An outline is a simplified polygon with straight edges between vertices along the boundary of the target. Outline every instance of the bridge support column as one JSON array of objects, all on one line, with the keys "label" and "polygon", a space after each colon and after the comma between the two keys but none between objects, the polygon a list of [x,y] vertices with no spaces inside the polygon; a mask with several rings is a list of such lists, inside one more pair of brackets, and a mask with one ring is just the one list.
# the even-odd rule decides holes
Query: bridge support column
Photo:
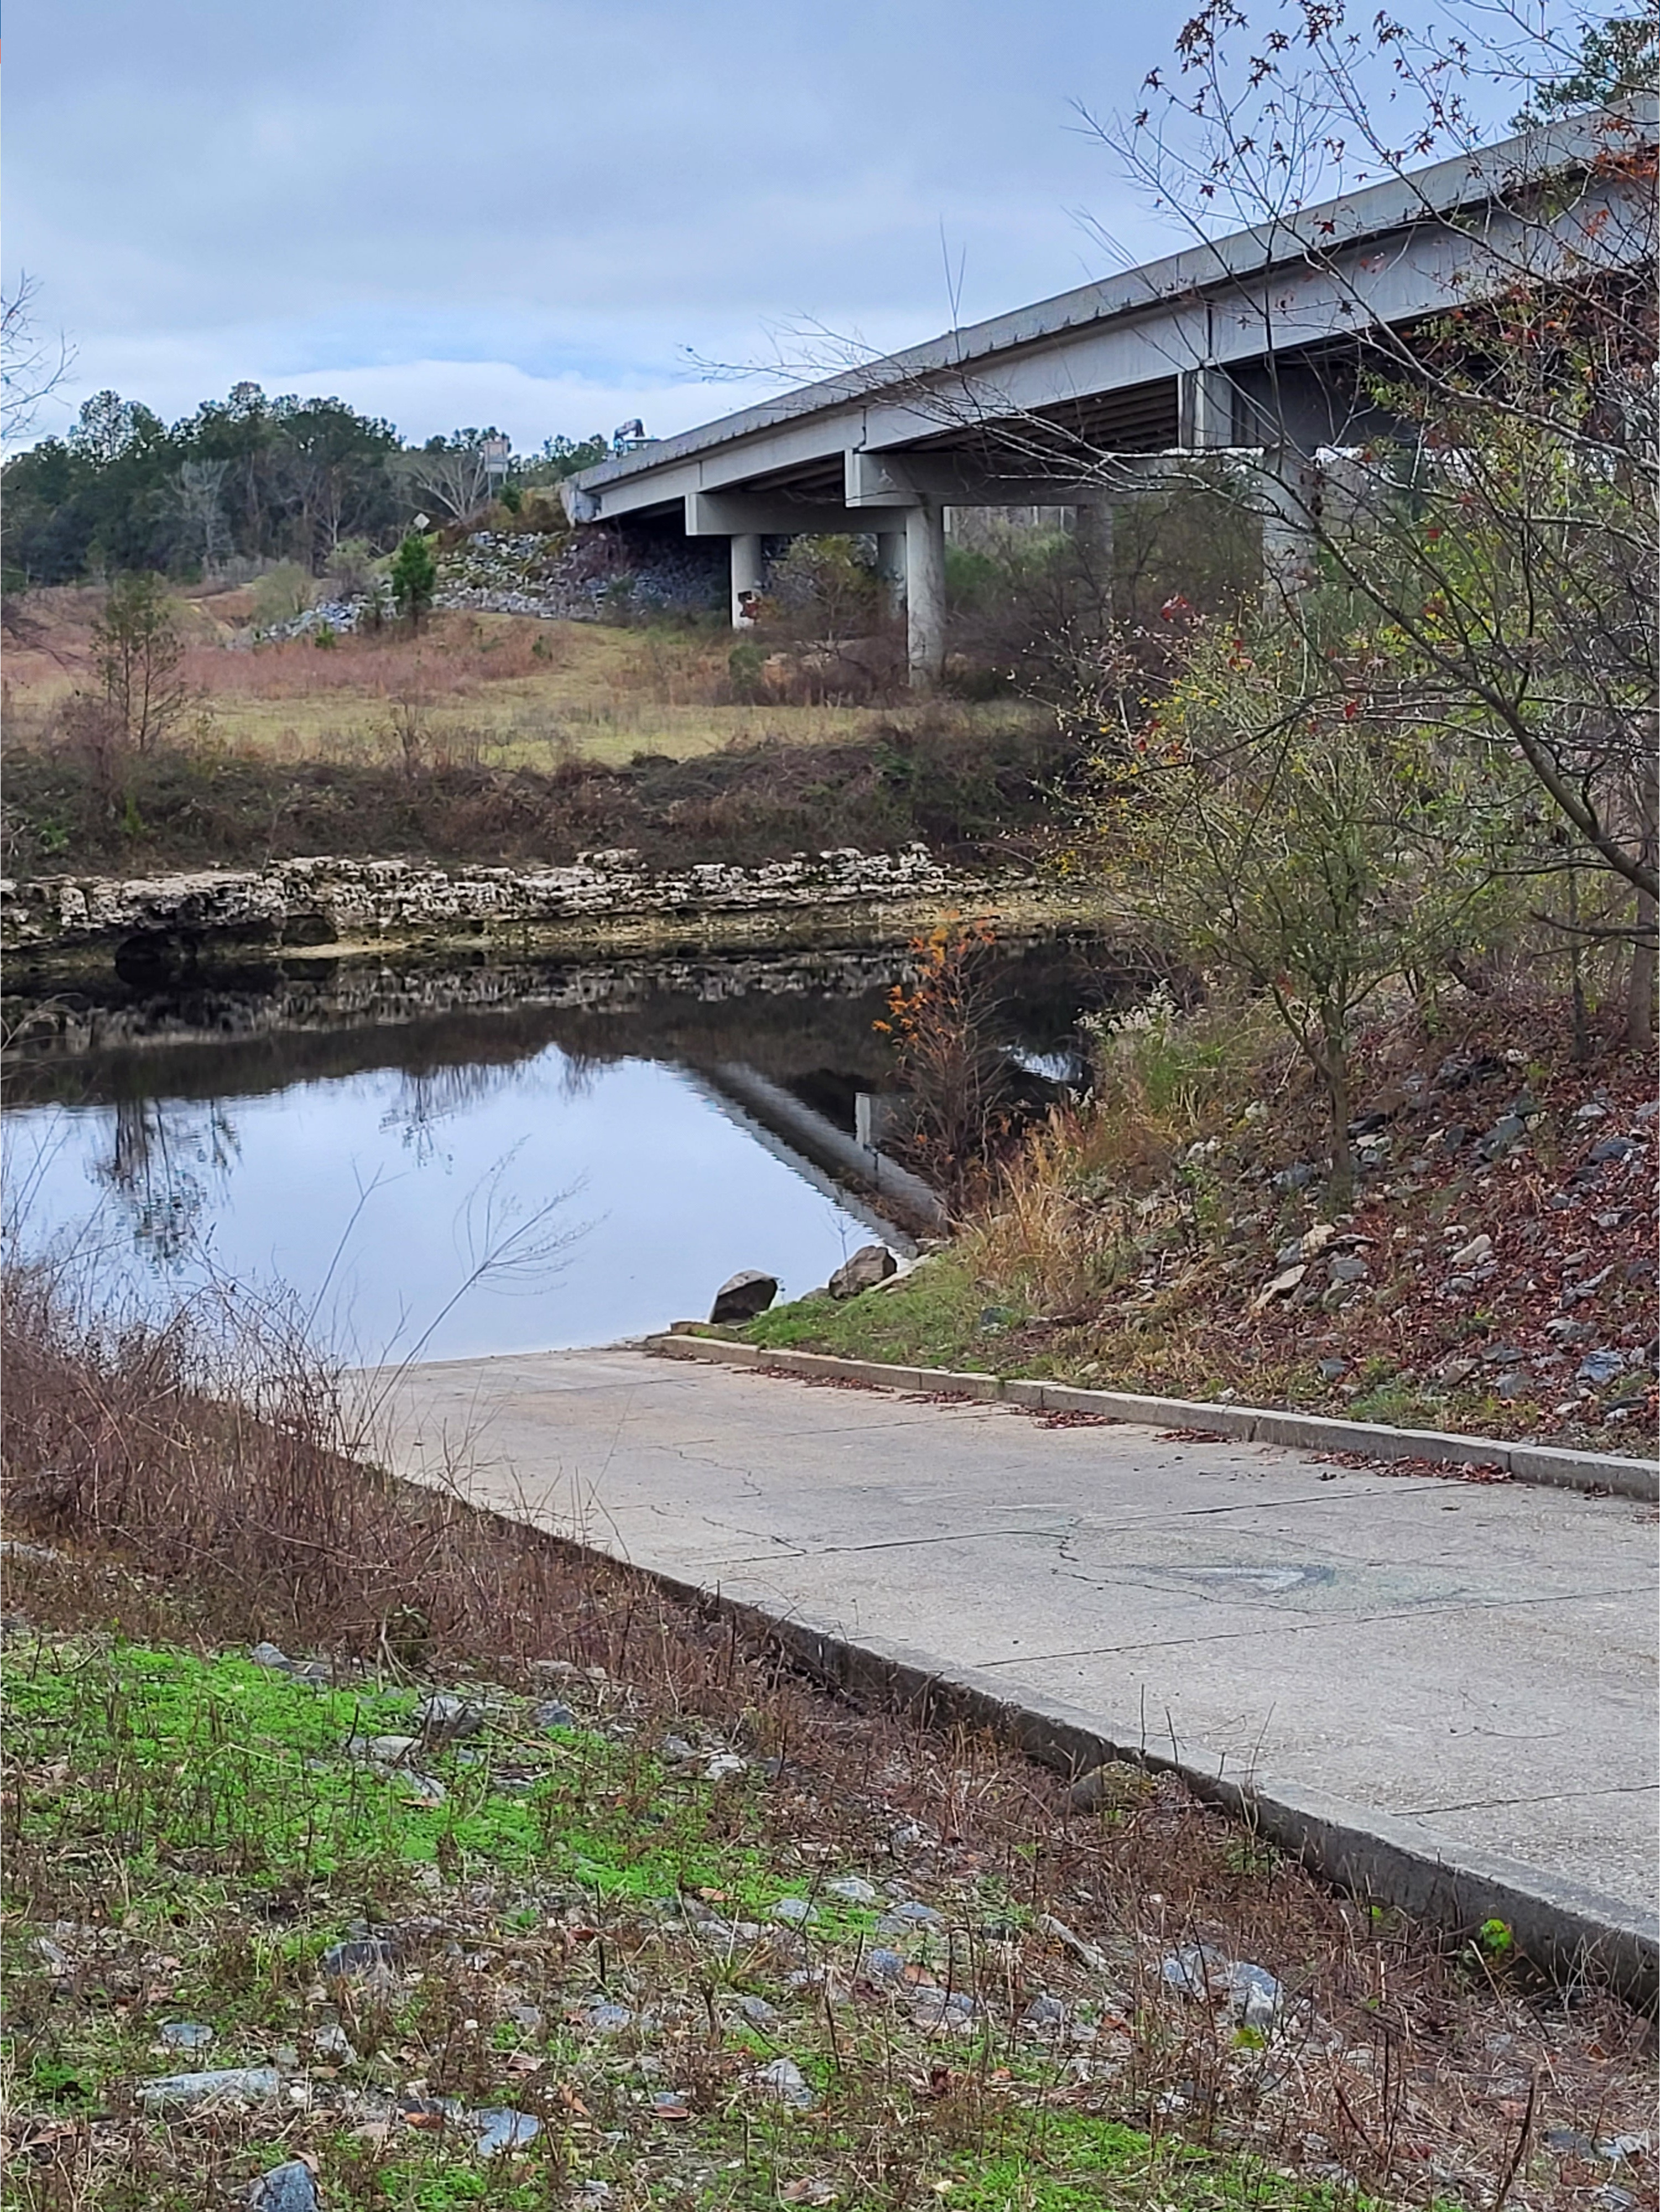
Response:
[{"label": "bridge support column", "polygon": [[921,504],[905,511],[905,583],[909,678],[913,687],[926,689],[936,684],[943,674],[946,654],[946,582],[944,512],[937,504]]},{"label": "bridge support column", "polygon": [[731,619],[733,629],[747,628],[754,617],[747,602],[762,592],[764,578],[763,537],[757,533],[741,533],[730,537],[731,581]]},{"label": "bridge support column", "polygon": [[877,534],[878,574],[884,613],[897,620],[904,605],[906,578],[906,539],[903,531],[883,531]]},{"label": "bridge support column", "polygon": [[1110,614],[1113,599],[1115,506],[1110,500],[1080,502],[1075,507],[1073,532],[1082,569],[1105,612]]},{"label": "bridge support column", "polygon": [[1293,452],[1283,451],[1268,458],[1262,478],[1262,579],[1264,596],[1271,601],[1293,597],[1311,587],[1317,571],[1316,523],[1321,511],[1320,471],[1316,463]]}]

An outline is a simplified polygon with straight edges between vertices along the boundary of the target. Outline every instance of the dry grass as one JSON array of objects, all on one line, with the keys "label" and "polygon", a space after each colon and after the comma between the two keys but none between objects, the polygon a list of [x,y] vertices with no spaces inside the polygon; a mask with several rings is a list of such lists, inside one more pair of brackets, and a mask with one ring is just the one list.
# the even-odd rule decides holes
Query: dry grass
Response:
[{"label": "dry grass", "polygon": [[[923,711],[905,703],[883,708],[733,702],[727,665],[733,637],[722,629],[631,629],[487,614],[439,613],[417,639],[396,633],[342,638],[328,651],[305,639],[248,649],[235,643],[247,593],[183,596],[178,603],[188,643],[183,672],[195,702],[187,726],[193,742],[230,754],[285,763],[389,760],[398,752],[395,713],[412,708],[421,715],[432,753],[502,770],[550,768],[574,758],[619,766],[642,752],[682,759],[763,738],[808,744],[856,739]],[[8,724],[17,740],[39,740],[70,693],[91,681],[91,631],[103,594],[76,586],[29,594],[22,613],[40,635],[8,651],[5,687]],[[1006,724],[1022,709],[1004,702],[963,708],[965,720]]]},{"label": "dry grass", "polygon": [[[956,1369],[982,1369],[1197,1400],[1239,1399],[1388,1423],[1644,1454],[1657,1425],[1651,1055],[1618,1043],[1619,1000],[1612,998],[1590,1061],[1574,1063],[1570,1011],[1559,996],[1518,979],[1486,998],[1439,1009],[1431,1026],[1410,1006],[1378,1019],[1357,1051],[1358,1109],[1380,1101],[1376,1160],[1347,1210],[1335,1210],[1317,1172],[1327,1136],[1318,1086],[1260,1013],[1223,1007],[1104,1039],[1093,1097],[1027,1135],[950,1250],[881,1298],[774,1309],[748,1331],[759,1342]],[[1480,1281],[1460,1276],[1451,1256],[1479,1235],[1491,1240]],[[1523,1136],[1492,1154],[1483,1141],[1521,1102]],[[1596,1382],[1578,1370],[1593,1346],[1617,1353],[1614,1372]],[[1364,1273],[1347,1285],[1328,1272],[1334,1256],[1362,1255]],[[1304,1273],[1268,1293],[1268,1285],[1304,1258]],[[994,1301],[1005,1318],[988,1334],[981,1316]],[[1566,1315],[1578,1333],[1565,1345],[1556,1336]]]}]

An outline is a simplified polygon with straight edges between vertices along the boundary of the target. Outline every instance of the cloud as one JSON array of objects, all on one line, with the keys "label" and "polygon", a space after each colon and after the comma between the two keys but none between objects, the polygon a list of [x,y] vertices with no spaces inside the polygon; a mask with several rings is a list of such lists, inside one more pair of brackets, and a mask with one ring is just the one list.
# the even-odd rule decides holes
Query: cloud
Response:
[{"label": "cloud", "polygon": [[686,426],[752,396],[688,381],[685,356],[749,362],[768,351],[768,327],[806,319],[885,346],[928,336],[950,319],[945,260],[964,259],[963,314],[990,313],[1099,274],[1104,258],[1066,213],[1081,202],[1149,253],[1166,243],[1079,125],[1072,102],[1124,103],[1167,45],[1181,9],[1165,0],[1134,15],[1066,0],[1013,17],[1001,0],[783,1],[758,14],[704,0],[292,0],[280,11],[184,0],[21,0],[13,19],[7,170],[9,260],[43,279],[42,308],[80,343],[79,396],[110,384],[173,416],[246,375],[274,389],[337,392],[415,434],[495,418],[527,444],[642,414],[655,431]]}]

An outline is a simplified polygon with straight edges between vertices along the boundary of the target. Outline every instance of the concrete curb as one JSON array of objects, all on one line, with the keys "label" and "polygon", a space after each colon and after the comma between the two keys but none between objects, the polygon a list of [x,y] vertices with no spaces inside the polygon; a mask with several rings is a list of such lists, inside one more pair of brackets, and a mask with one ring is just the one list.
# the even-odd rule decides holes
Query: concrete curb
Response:
[{"label": "concrete curb", "polygon": [[1620,1902],[1497,1854],[1464,1847],[1450,1855],[1430,1829],[1316,1791],[1281,1785],[1266,1792],[1225,1775],[1225,1761],[1203,1750],[1174,1747],[1168,1757],[1147,1746],[1139,1730],[1055,1700],[1012,1698],[1005,1683],[914,1649],[845,1638],[837,1629],[802,1616],[783,1616],[661,1571],[601,1552],[599,1555],[633,1568],[673,1597],[731,1620],[820,1681],[854,1701],[874,1702],[933,1729],[966,1727],[988,1731],[1042,1765],[1073,1777],[1110,1759],[1124,1759],[1179,1778],[1198,1798],[1245,1824],[1335,1887],[1365,1903],[1395,1909],[1454,1939],[1466,1940],[1490,1919],[1510,1927],[1516,1954],[1560,1985],[1607,1984],[1636,2008],[1652,2012],[1660,2000],[1660,1916],[1645,1918]]},{"label": "concrete curb", "polygon": [[940,1393],[1037,1411],[1085,1413],[1104,1419],[1163,1429],[1193,1429],[1245,1441],[1311,1449],[1353,1451],[1386,1459],[1419,1459],[1444,1464],[1493,1466],[1519,1482],[1610,1494],[1649,1503],[1660,1501],[1660,1463],[1625,1457],[1239,1406],[1183,1401],[972,1373],[901,1366],[682,1334],[643,1339],[642,1348],[653,1355],[715,1362],[802,1377],[847,1381],[912,1393]]}]

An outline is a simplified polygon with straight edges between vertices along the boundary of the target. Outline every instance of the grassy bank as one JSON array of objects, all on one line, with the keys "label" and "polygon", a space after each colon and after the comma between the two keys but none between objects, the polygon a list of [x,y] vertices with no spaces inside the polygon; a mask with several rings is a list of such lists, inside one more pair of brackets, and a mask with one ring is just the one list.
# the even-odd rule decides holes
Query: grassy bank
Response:
[{"label": "grassy bank", "polygon": [[905,1279],[842,1304],[821,1296],[773,1310],[744,1333],[757,1343],[1197,1398],[1298,1407],[1373,1420],[1642,1452],[1651,1448],[1656,1411],[1652,1068],[1648,1054],[1607,1048],[1590,1066],[1575,1064],[1562,1008],[1516,999],[1446,1015],[1432,1036],[1408,1014],[1376,1026],[1362,1045],[1356,1131],[1363,1166],[1351,1201],[1334,1206],[1323,1191],[1322,1103],[1308,1076],[1261,1020],[1226,1012],[1128,1028],[1103,1041],[1092,1098],[1037,1133],[989,1186],[970,1199],[957,1242]]},{"label": "grassy bank", "polygon": [[[401,753],[401,730],[414,712],[433,751],[478,757],[496,769],[544,769],[573,757],[617,767],[642,750],[681,758],[769,737],[821,744],[853,739],[897,712],[830,701],[807,703],[735,696],[730,674],[731,631],[678,623],[629,627],[482,613],[436,612],[422,633],[345,634],[323,651],[309,638],[252,644],[246,628],[254,593],[184,587],[172,604],[185,649],[179,675],[190,697],[182,725],[199,741],[277,762],[386,758]],[[76,691],[97,691],[91,632],[106,594],[89,586],[27,593],[17,604],[23,634],[9,642],[7,683],[14,735],[35,738]]]},{"label": "grassy bank", "polygon": [[629,629],[510,617],[441,614],[423,631],[344,636],[323,651],[307,638],[251,647],[230,619],[247,594],[216,593],[174,603],[184,655],[169,679],[179,696],[163,733],[140,747],[119,737],[101,703],[92,633],[103,594],[74,588],[29,595],[8,649],[4,864],[8,873],[125,872],[325,854],[497,863],[565,860],[584,849],[632,845],[660,866],[764,860],[847,843],[879,851],[922,837],[943,852],[1004,854],[1032,837],[1064,757],[1051,721],[1018,700],[876,705],[734,696],[727,666],[732,634],[687,626]]},{"label": "grassy bank", "polygon": [[577,757],[550,767],[503,768],[483,757],[435,751],[410,763],[383,757],[322,757],[289,762],[215,745],[172,744],[103,767],[69,744],[13,744],[8,753],[3,834],[8,872],[21,877],[68,873],[143,874],[177,866],[243,866],[321,853],[344,857],[415,857],[444,863],[563,864],[586,850],[629,847],[665,871],[708,862],[752,864],[845,845],[880,853],[921,840],[946,857],[1002,859],[1030,849],[1044,826],[1044,789],[1061,770],[1058,741],[1015,715],[994,722],[953,709],[909,720],[886,720],[847,743],[774,735],[680,759],[651,752],[612,767]]},{"label": "grassy bank", "polygon": [[[7,2202],[32,2207],[203,2208],[234,2200],[258,2174],[309,2161],[328,2207],[819,2205],[1068,2212],[1106,2206],[1335,2208],[1371,2201],[1493,2203],[1510,2180],[1529,2205],[1565,2207],[1609,2169],[1597,2142],[1641,2127],[1643,2028],[1596,1991],[1532,1993],[1502,1946],[1443,1951],[1397,1917],[1335,1899],[1255,1838],[1136,1769],[1115,1770],[1098,1811],[994,1743],[854,1710],[625,1571],[355,1465],[328,1384],[281,1334],[89,1327],[49,1279],[8,1281],[5,1893]],[[216,2090],[172,2076],[250,2069]]]}]

